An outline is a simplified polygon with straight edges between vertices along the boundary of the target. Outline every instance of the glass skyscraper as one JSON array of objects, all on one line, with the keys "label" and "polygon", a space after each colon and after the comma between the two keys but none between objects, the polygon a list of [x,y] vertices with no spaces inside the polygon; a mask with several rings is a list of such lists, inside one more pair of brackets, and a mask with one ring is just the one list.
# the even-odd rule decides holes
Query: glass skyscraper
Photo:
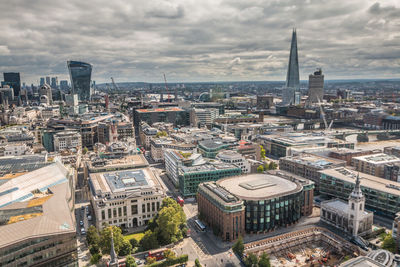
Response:
[{"label": "glass skyscraper", "polygon": [[20,77],[20,73],[8,72],[10,73],[4,73],[4,82],[1,84],[5,85],[9,85],[12,89],[13,87],[14,95],[16,97],[20,95],[21,85]]},{"label": "glass skyscraper", "polygon": [[92,65],[84,62],[72,61],[68,61],[67,63],[70,75],[72,91],[72,94],[77,94],[80,101],[90,101],[91,92],[90,87],[91,83],[91,79]]},{"label": "glass skyscraper", "polygon": [[297,38],[296,29],[293,29],[291,44],[289,60],[287,75],[285,88],[283,90],[282,94],[282,98],[283,104],[293,105],[294,104],[298,104],[295,97],[295,92],[299,90],[300,85],[299,78],[299,66],[298,57],[297,42]]}]

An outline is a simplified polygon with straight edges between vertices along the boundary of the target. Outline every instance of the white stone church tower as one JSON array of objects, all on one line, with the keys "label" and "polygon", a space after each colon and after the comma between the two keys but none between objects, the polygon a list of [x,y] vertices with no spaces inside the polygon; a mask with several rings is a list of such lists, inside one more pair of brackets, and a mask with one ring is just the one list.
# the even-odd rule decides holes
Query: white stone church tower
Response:
[{"label": "white stone church tower", "polygon": [[356,180],[355,188],[352,192],[349,197],[348,206],[348,215],[349,229],[351,232],[353,236],[357,236],[360,226],[360,224],[363,220],[365,216],[365,211],[364,213],[365,205],[365,197],[361,191],[359,174],[358,173]]}]

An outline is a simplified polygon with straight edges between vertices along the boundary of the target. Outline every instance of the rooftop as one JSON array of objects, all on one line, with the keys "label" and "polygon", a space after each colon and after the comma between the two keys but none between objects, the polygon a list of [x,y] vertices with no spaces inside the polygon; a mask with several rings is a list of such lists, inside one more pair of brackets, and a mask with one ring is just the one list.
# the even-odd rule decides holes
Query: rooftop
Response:
[{"label": "rooftop", "polygon": [[369,162],[375,164],[379,164],[390,163],[399,162],[400,160],[400,158],[399,158],[395,156],[382,153],[378,153],[378,154],[367,155],[363,156],[355,157],[352,159]]},{"label": "rooftop", "polygon": [[336,178],[347,182],[355,185],[357,174],[359,174],[361,187],[365,187],[374,189],[382,192],[386,192],[400,197],[400,183],[382,178],[363,173],[359,173],[356,171],[352,170],[342,167],[329,169],[318,171],[322,174]]},{"label": "rooftop", "polygon": [[342,166],[346,165],[344,161],[331,158],[324,157],[313,154],[306,153],[302,153],[300,154],[295,156],[291,156],[283,158],[284,160],[288,160],[305,165],[313,166],[314,167],[320,169],[332,168],[333,167]]},{"label": "rooftop", "polygon": [[94,157],[89,161],[87,161],[88,167],[90,172],[96,172],[103,171],[111,169],[118,170],[144,167],[148,166],[148,162],[143,156],[142,154],[137,154],[133,155],[127,155],[122,157],[114,158],[106,158],[99,156]]},{"label": "rooftop", "polygon": [[232,164],[219,162],[209,162],[208,164],[186,167],[188,166],[183,166],[179,169],[184,173],[188,173],[203,172],[215,171],[219,170],[234,169],[240,169],[240,168]]},{"label": "rooftop", "polygon": [[248,174],[250,175],[245,175],[226,178],[218,181],[217,184],[225,188],[232,194],[236,196],[241,199],[268,199],[301,191],[302,187],[301,183],[290,181],[290,180],[273,175],[267,174]]},{"label": "rooftop", "polygon": [[184,111],[183,109],[176,107],[170,107],[166,108],[162,108],[148,109],[137,109],[136,111],[139,113],[149,113],[166,112],[171,112]]}]

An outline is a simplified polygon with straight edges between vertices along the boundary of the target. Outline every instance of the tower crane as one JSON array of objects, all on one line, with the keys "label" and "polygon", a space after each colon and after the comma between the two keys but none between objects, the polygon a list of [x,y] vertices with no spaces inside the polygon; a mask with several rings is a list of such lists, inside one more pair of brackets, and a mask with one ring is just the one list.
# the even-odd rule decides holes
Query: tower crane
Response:
[{"label": "tower crane", "polygon": [[113,85],[116,90],[120,91],[120,89],[115,82],[113,77],[111,77],[111,80]]},{"label": "tower crane", "polygon": [[168,94],[168,98],[167,102],[172,102],[170,100],[170,96],[169,91],[167,86],[167,82],[165,73],[163,73],[164,80],[165,84],[166,92]]}]

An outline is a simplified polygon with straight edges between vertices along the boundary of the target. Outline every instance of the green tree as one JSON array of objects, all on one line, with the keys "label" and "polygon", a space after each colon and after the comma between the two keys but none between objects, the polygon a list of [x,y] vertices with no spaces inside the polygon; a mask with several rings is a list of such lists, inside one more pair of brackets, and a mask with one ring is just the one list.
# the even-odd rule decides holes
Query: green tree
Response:
[{"label": "green tree", "polygon": [[130,255],[129,254],[126,258],[126,267],[137,267],[137,265],[134,257]]},{"label": "green tree", "polygon": [[87,241],[89,245],[99,245],[100,239],[98,232],[95,226],[91,225],[88,229],[86,237]]},{"label": "green tree", "polygon": [[278,166],[277,165],[275,162],[271,161],[269,164],[268,168],[269,170],[273,170],[277,169]]},{"label": "green tree", "polygon": [[264,251],[259,259],[258,266],[259,267],[271,267],[270,260],[268,256]]},{"label": "green tree", "polygon": [[257,167],[257,172],[260,173],[264,172],[264,167],[265,166],[261,165]]},{"label": "green tree", "polygon": [[246,267],[257,267],[258,261],[258,259],[256,255],[252,253],[249,253],[247,257],[244,259],[244,263]]},{"label": "green tree", "polygon": [[140,242],[140,245],[143,251],[152,249],[160,247],[158,242],[156,233],[151,231],[152,230],[147,230],[144,235]]},{"label": "green tree", "polygon": [[233,252],[239,256],[241,258],[242,258],[244,250],[244,246],[243,239],[240,235],[238,239],[235,243],[232,248]]},{"label": "green tree", "polygon": [[132,250],[132,246],[131,243],[125,240],[123,240],[123,242],[120,248],[118,255],[121,256],[125,256],[130,254]]},{"label": "green tree", "polygon": [[151,264],[156,262],[156,258],[154,257],[148,257],[146,258],[146,262],[148,265],[152,265]]},{"label": "green tree", "polygon": [[122,233],[122,231],[119,227],[115,226],[105,226],[100,233],[100,247],[103,254],[107,254],[108,255],[110,254],[111,246],[111,232],[113,233],[113,237],[114,243],[115,252],[118,254],[122,246],[124,241]]},{"label": "green tree", "polygon": [[100,249],[98,245],[99,244],[94,244],[90,246],[89,250],[91,255],[98,254],[100,253]]},{"label": "green tree", "polygon": [[260,150],[261,148],[260,153],[260,155],[261,159],[265,159],[266,157],[266,152],[264,148],[262,148],[264,147],[260,145]]},{"label": "green tree", "polygon": [[100,254],[95,254],[91,256],[90,263],[93,264],[97,264],[100,260],[102,257],[102,255]]},{"label": "green tree", "polygon": [[201,265],[199,260],[198,259],[197,257],[195,260],[195,267],[202,267],[202,265]]},{"label": "green tree", "polygon": [[156,136],[157,138],[162,137],[168,136],[167,132],[165,131],[161,131],[157,132]]},{"label": "green tree", "polygon": [[390,233],[388,234],[387,234],[383,241],[382,245],[382,249],[388,250],[389,251],[393,253],[395,252],[396,248],[395,240],[394,239]]},{"label": "green tree", "polygon": [[139,242],[134,238],[133,238],[129,240],[130,244],[131,244],[132,248],[138,247],[139,246]]},{"label": "green tree", "polygon": [[87,154],[88,152],[88,148],[86,147],[84,147],[82,151],[83,155]]},{"label": "green tree", "polygon": [[164,257],[167,259],[174,259],[176,256],[174,252],[170,249],[168,249],[164,251]]},{"label": "green tree", "polygon": [[182,208],[174,199],[170,198],[165,198],[162,203],[161,209],[158,213],[155,221],[157,225],[155,230],[157,234],[158,240],[160,240],[161,244],[168,244],[172,242],[175,242],[183,238],[183,230],[186,224],[186,217],[184,212]]}]

